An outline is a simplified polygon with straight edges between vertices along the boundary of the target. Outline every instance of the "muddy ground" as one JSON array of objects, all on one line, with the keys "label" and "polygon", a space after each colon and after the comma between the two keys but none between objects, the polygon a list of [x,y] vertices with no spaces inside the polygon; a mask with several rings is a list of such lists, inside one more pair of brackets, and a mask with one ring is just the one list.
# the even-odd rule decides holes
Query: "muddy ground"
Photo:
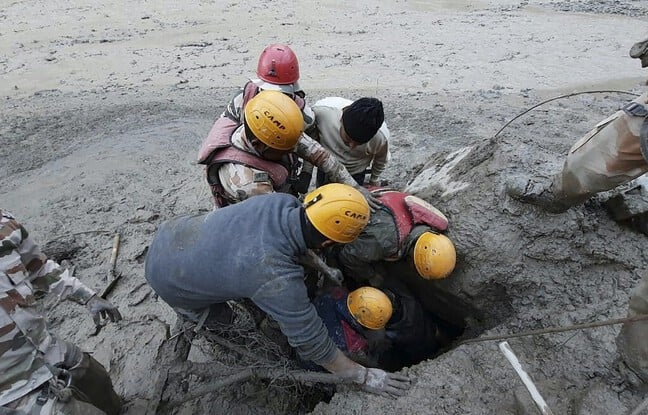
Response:
[{"label": "muddy ground", "polygon": [[[557,170],[572,142],[632,96],[615,93],[583,95],[550,103],[521,118],[492,140],[494,133],[517,113],[547,98],[574,91],[614,89],[643,92],[648,73],[626,54],[631,44],[648,33],[648,1],[506,1],[250,2],[200,2],[183,6],[171,1],[88,1],[48,2],[26,1],[0,5],[0,90],[2,207],[14,212],[50,252],[64,252],[77,277],[98,290],[106,285],[113,234],[122,234],[117,269],[123,276],[110,298],[123,312],[126,321],[105,327],[97,336],[85,310],[73,304],[47,303],[54,331],[91,352],[109,369],[118,392],[127,400],[125,414],[140,414],[151,408],[158,371],[166,362],[156,360],[158,349],[175,319],[171,310],[154,298],[143,277],[144,252],[158,224],[171,216],[210,209],[211,200],[200,169],[194,162],[198,146],[230,95],[252,75],[258,54],[266,44],[277,41],[292,44],[300,59],[303,86],[311,102],[328,95],[380,97],[384,102],[394,156],[385,177],[430,201],[448,214],[460,258],[454,275],[436,287],[466,304],[469,335],[507,333],[625,316],[629,291],[648,268],[645,236],[612,221],[598,199],[555,216],[508,199],[502,189],[507,178],[529,172],[546,174]],[[416,380],[410,395],[393,401],[342,388],[330,401],[314,408],[315,413],[437,413],[441,414],[534,413],[516,376],[493,342],[461,346],[439,357],[405,370]],[[555,413],[624,414],[636,406],[643,397],[620,373],[614,345],[618,326],[509,341]],[[227,389],[181,409],[181,413],[291,413],[313,409],[314,404],[298,403],[300,390],[288,386],[259,384]],[[220,360],[236,369],[236,361]],[[206,383],[199,378],[190,387]]]}]

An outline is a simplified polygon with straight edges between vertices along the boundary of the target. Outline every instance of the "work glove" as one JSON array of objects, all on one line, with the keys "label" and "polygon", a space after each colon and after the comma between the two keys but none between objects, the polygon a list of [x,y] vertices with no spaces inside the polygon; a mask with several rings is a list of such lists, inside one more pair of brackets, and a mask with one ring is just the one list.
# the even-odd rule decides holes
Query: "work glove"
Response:
[{"label": "work glove", "polygon": [[407,376],[386,372],[380,369],[374,368],[365,368],[365,378],[361,388],[365,391],[387,397],[392,397],[394,398],[405,395],[411,386],[410,380]]},{"label": "work glove", "polygon": [[117,308],[110,302],[96,295],[95,294],[86,304],[91,314],[96,327],[101,325],[101,318],[106,319],[110,319],[113,323],[122,319],[121,315]]},{"label": "work glove", "polygon": [[359,186],[355,188],[360,191],[363,195],[367,201],[372,212],[382,207],[382,203],[375,197],[374,196],[370,190],[362,186]]},{"label": "work glove", "polygon": [[383,179],[382,180],[377,178],[375,179],[370,179],[369,184],[370,186],[381,187],[389,186],[390,183],[389,180]]},{"label": "work glove", "polygon": [[334,284],[337,286],[341,286],[344,280],[344,277],[342,271],[337,268],[333,267],[327,267],[327,271],[323,272],[328,279]]},{"label": "work glove", "polygon": [[297,181],[292,184],[294,190],[301,194],[306,194],[309,188],[312,176],[311,172],[302,172],[298,177]]}]

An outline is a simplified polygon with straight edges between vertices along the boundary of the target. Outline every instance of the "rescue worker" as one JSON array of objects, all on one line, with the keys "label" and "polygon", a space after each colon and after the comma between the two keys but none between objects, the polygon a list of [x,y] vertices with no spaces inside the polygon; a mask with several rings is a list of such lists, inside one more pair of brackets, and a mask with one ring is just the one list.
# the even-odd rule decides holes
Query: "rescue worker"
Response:
[{"label": "rescue worker", "polygon": [[433,206],[419,198],[403,192],[385,189],[376,189],[373,194],[383,205],[373,213],[367,226],[354,242],[326,250],[328,259],[342,271],[344,275],[352,277],[360,285],[368,283],[380,287],[386,275],[384,261],[408,261],[413,263],[419,276],[425,279],[441,279],[446,277],[453,271],[456,261],[456,250],[450,239],[440,233],[446,230],[448,226],[447,218]]},{"label": "rescue worker", "polygon": [[186,216],[169,220],[160,226],[149,248],[145,265],[145,277],[156,293],[182,317],[195,322],[204,319],[205,325],[233,322],[232,312],[226,301],[231,300],[249,299],[277,322],[290,344],[304,361],[313,361],[331,372],[361,385],[365,390],[383,395],[400,396],[409,388],[409,378],[362,366],[346,357],[333,343],[308,297],[304,280],[304,270],[296,258],[310,249],[316,249],[336,243],[346,244],[354,240],[367,223],[370,212],[368,204],[360,192],[349,186],[341,184],[331,184],[317,189],[306,195],[303,204],[291,195],[277,193],[254,197],[237,204],[204,215]]},{"label": "rescue worker", "polygon": [[308,136],[302,134],[302,116],[296,104],[284,94],[277,91],[262,91],[247,103],[244,110],[244,123],[235,129],[231,135],[223,135],[224,129],[213,130],[207,140],[212,144],[203,147],[207,169],[207,176],[217,208],[236,203],[253,196],[275,192],[294,193],[290,183],[296,182],[300,157],[326,172],[333,181],[354,186],[368,198],[371,204],[375,204],[368,190],[358,185],[340,162],[319,144]]},{"label": "rescue worker", "polygon": [[374,332],[383,332],[384,338],[384,329],[393,312],[392,305],[389,298],[381,290],[371,287],[361,287],[351,292],[343,287],[336,287],[327,292],[317,296],[313,301],[314,306],[327,328],[329,334],[339,349],[355,361],[366,362],[374,359],[377,364],[377,355],[370,350],[368,338],[372,336]]},{"label": "rescue worker", "polygon": [[48,330],[45,318],[38,310],[39,300],[47,293],[87,306],[97,326],[102,317],[115,321],[122,319],[119,310],[109,302],[99,297],[96,293],[44,255],[23,226],[8,212],[0,209],[0,412],[14,414],[101,414],[116,415],[120,412],[121,400],[114,391],[109,375],[100,363],[74,345],[58,338]]},{"label": "rescue worker", "polygon": [[339,287],[334,288],[329,292],[316,297],[313,302],[320,316],[326,325],[329,333],[340,349],[348,354],[355,361],[374,361],[382,367],[388,366],[394,369],[415,364],[434,355],[439,348],[439,339],[442,335],[438,327],[413,294],[405,285],[394,278],[388,278],[384,287],[380,289],[364,286],[349,293],[345,288]]},{"label": "rescue worker", "polygon": [[[338,97],[328,97],[316,102],[313,108],[316,121],[316,127],[312,136],[318,141],[342,163],[360,186],[365,184],[365,172],[370,168],[370,178],[368,184],[376,186],[380,184],[379,176],[384,172],[390,156],[388,142],[390,135],[388,128],[384,121],[384,112],[382,102],[375,98],[364,97],[354,101]],[[333,181],[326,171],[318,168],[317,179],[317,186]]]},{"label": "rescue worker", "polygon": [[[214,149],[222,144],[219,140],[223,138],[229,138],[237,127],[244,123],[244,108],[250,100],[260,92],[266,90],[279,91],[294,100],[303,115],[303,129],[308,133],[314,124],[314,115],[310,107],[306,105],[304,92],[299,85],[298,81],[300,76],[298,59],[291,48],[283,44],[271,44],[264,49],[259,58],[256,73],[258,78],[249,80],[230,101],[224,111],[216,121],[207,137],[204,141],[199,152],[198,163],[208,165]],[[311,181],[313,165],[302,160],[302,165],[299,176],[294,175],[291,179],[293,189],[300,193],[305,194]]]},{"label": "rescue worker", "polygon": [[308,130],[314,123],[314,116],[311,108],[306,105],[305,98],[305,93],[301,88],[298,81],[300,77],[299,66],[297,56],[290,47],[284,44],[270,44],[262,52],[259,58],[256,72],[257,78],[249,80],[230,101],[222,115],[239,124],[243,124],[244,116],[243,110],[248,101],[263,90],[272,90],[282,92],[295,101],[302,112],[304,119],[304,129]]},{"label": "rescue worker", "polygon": [[[625,106],[620,110],[600,122],[573,145],[568,154],[561,172],[549,177],[524,177],[512,179],[507,183],[507,191],[510,196],[522,202],[536,205],[550,212],[560,213],[585,201],[597,193],[613,189],[648,172],[648,91]],[[635,44],[629,52],[632,57],[641,59],[642,67],[648,66],[648,39]]]}]

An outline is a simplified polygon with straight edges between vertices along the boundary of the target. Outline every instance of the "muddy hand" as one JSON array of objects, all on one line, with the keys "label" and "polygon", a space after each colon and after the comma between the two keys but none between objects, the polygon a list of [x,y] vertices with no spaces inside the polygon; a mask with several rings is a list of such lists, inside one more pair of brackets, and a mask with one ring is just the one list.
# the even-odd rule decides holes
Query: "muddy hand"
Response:
[{"label": "muddy hand", "polygon": [[110,302],[96,295],[88,301],[87,306],[92,316],[95,326],[101,326],[101,319],[108,319],[113,322],[119,321],[123,318],[117,308]]},{"label": "muddy hand", "polygon": [[378,209],[379,209],[383,206],[381,202],[374,196],[370,190],[364,187],[360,186],[356,187],[363,195],[367,201],[372,212],[373,212]]},{"label": "muddy hand", "polygon": [[405,395],[411,386],[410,379],[406,376],[386,372],[380,369],[374,368],[367,368],[366,377],[362,387],[365,391],[377,394],[382,396],[394,398]]}]

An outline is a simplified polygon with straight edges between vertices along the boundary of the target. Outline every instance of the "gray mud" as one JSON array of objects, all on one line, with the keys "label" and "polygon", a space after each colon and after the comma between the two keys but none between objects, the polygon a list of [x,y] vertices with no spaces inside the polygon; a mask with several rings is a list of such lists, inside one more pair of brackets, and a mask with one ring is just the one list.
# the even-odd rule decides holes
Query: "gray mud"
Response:
[{"label": "gray mud", "polygon": [[[548,2],[390,2],[317,5],[307,2],[225,3],[190,5],[181,10],[172,2],[128,4],[115,0],[101,3],[78,1],[64,9],[33,0],[0,6],[0,39],[5,53],[0,58],[0,95],[5,98],[0,113],[2,206],[17,215],[42,245],[74,266],[75,275],[94,288],[105,287],[113,235],[122,234],[117,269],[124,276],[109,299],[121,308],[126,321],[106,327],[94,338],[92,320],[75,304],[48,302],[53,330],[91,352],[109,369],[117,390],[127,401],[125,414],[143,414],[152,401],[159,370],[167,364],[156,357],[176,318],[149,290],[142,275],[145,251],[158,223],[175,215],[211,209],[211,201],[201,168],[194,163],[199,145],[230,95],[251,74],[262,46],[278,39],[294,46],[300,58],[303,83],[310,102],[332,94],[353,98],[373,94],[383,100],[392,137],[392,160],[385,177],[435,204],[450,217],[450,235],[458,248],[458,266],[452,277],[434,287],[469,308],[468,335],[500,334],[625,316],[629,292],[648,268],[645,236],[612,221],[597,198],[557,216],[508,199],[503,192],[506,178],[530,173],[549,174],[558,170],[571,143],[631,97],[614,93],[585,95],[552,102],[522,117],[493,139],[494,133],[514,115],[544,99],[579,89],[622,89],[640,92],[647,75],[626,53],[632,43],[647,34],[646,1]],[[358,413],[521,414],[533,413],[522,385],[493,342],[463,345],[433,360],[403,370],[416,380],[409,395],[392,401],[341,387],[333,399],[314,408],[316,414]],[[510,344],[556,414],[622,414],[634,408],[643,397],[620,376],[614,342],[619,326],[511,340]],[[177,413],[294,413],[304,410],[297,401],[308,389],[256,382],[218,392],[181,408]],[[206,353],[192,352],[192,358],[215,365],[233,361],[221,349]],[[187,385],[194,388],[214,379],[194,376]]]}]

